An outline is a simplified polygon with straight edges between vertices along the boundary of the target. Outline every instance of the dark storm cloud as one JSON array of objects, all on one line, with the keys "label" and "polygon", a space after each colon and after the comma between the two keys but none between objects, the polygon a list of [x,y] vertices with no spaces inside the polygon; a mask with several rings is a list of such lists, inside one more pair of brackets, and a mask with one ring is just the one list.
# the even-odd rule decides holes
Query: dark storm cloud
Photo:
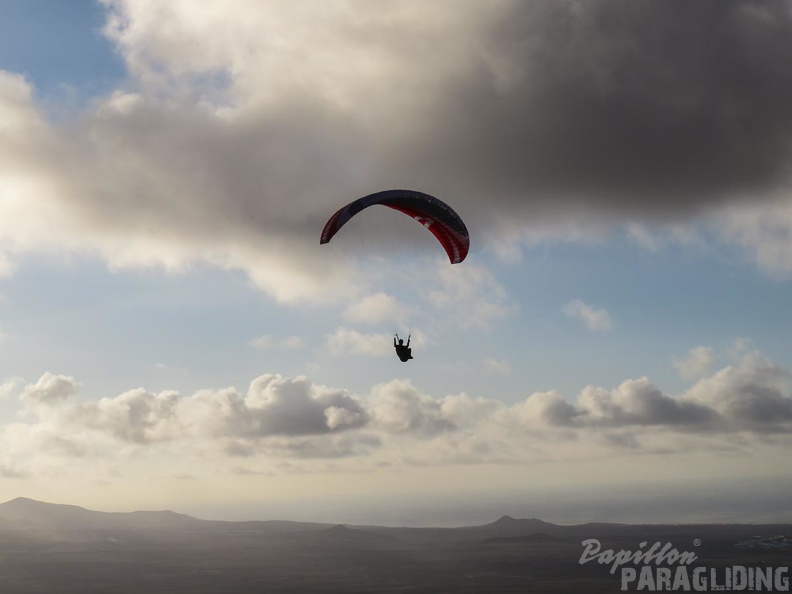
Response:
[{"label": "dark storm cloud", "polygon": [[[144,101],[98,122],[90,137],[104,147],[115,138],[154,174],[144,179],[126,163],[104,169],[109,187],[135,179],[145,195],[158,195],[156,217],[182,221],[184,229],[215,235],[226,225],[230,234],[248,231],[313,238],[328,214],[347,200],[383,188],[404,186],[424,189],[451,201],[480,228],[489,212],[511,217],[523,206],[529,213],[576,214],[685,216],[732,198],[766,194],[788,181],[792,131],[792,16],[788,3],[739,0],[554,0],[420,3],[404,0],[376,9],[366,2],[326,3],[322,9],[263,2],[237,17],[216,14],[236,38],[219,26],[190,29],[191,12],[173,15],[172,26],[128,18],[114,37],[143,82],[164,63],[174,72],[227,71],[229,105],[245,106],[219,119],[200,109],[183,111]],[[279,46],[270,45],[260,34],[250,38],[247,22],[258,22],[263,30],[282,17]],[[102,204],[104,214],[141,209],[141,202],[125,196]],[[176,26],[184,26],[195,37],[172,38]],[[182,214],[204,213],[204,219],[183,221]],[[110,2],[117,14],[126,14],[123,2]],[[190,195],[192,204],[187,208],[179,195]]]},{"label": "dark storm cloud", "polygon": [[[100,99],[69,125],[53,125],[34,104],[32,86],[19,75],[0,72],[0,110],[10,115],[0,142],[3,181],[21,197],[0,214],[0,235],[15,249],[65,248],[99,253],[114,267],[159,264],[175,269],[200,261],[247,272],[255,285],[281,302],[341,300],[360,292],[350,239],[357,239],[356,220],[325,250],[317,242],[324,221],[341,205],[369,192],[396,187],[421,189],[448,201],[466,220],[478,249],[492,239],[504,245],[503,220],[517,233],[550,220],[573,226],[596,219],[684,218],[732,200],[754,201],[771,195],[789,181],[792,124],[792,19],[788,3],[734,0],[500,0],[373,3],[361,0],[306,2],[267,0],[238,3],[236,11],[208,1],[200,12],[190,3],[171,3],[165,13],[142,0],[108,0],[108,35],[124,59],[130,74],[129,89]],[[747,227],[751,213],[739,212],[727,226],[732,240],[756,252],[761,264],[786,270],[788,213],[782,210],[778,233],[766,233],[762,216]],[[422,229],[398,218],[368,231],[384,248],[404,249],[431,238]]]},{"label": "dark storm cloud", "polygon": [[435,176],[444,176],[447,187],[481,197],[485,205],[516,201],[536,212],[576,206],[588,211],[635,215],[684,215],[739,195],[759,196],[789,181],[792,123],[792,21],[789,3],[728,0],[589,0],[512,2],[489,29],[458,43],[471,45],[470,55],[475,57],[464,71],[445,75],[445,84],[417,123],[416,134],[397,151],[404,171],[416,171],[429,184]]}]

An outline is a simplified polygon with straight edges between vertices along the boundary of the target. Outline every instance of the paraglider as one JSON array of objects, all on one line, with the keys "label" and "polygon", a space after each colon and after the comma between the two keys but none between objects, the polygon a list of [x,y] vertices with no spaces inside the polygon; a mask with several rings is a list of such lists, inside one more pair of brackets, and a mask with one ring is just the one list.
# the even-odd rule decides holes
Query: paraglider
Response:
[{"label": "paraglider", "polygon": [[393,342],[397,355],[402,362],[406,362],[413,358],[411,353],[410,342],[411,336],[408,335],[407,342],[405,346],[403,339],[400,339],[396,333]]},{"label": "paraglider", "polygon": [[[446,252],[451,264],[458,264],[466,258],[469,251],[469,235],[465,224],[456,212],[447,204],[433,196],[418,191],[398,189],[374,193],[355,200],[335,212],[326,223],[321,234],[320,244],[327,244],[345,224],[358,213],[370,206],[381,205],[397,210],[413,218],[430,231],[440,243]],[[413,359],[409,335],[406,344],[396,334],[392,343],[401,362],[406,362]]]},{"label": "paraglider", "polygon": [[351,218],[364,209],[374,205],[383,205],[399,211],[413,218],[433,233],[445,250],[452,265],[459,263],[466,259],[469,249],[469,237],[467,229],[463,221],[453,209],[442,201],[430,195],[417,191],[398,189],[379,192],[360,198],[348,204],[332,215],[325,225],[321,235],[320,244],[327,244],[333,237]]}]

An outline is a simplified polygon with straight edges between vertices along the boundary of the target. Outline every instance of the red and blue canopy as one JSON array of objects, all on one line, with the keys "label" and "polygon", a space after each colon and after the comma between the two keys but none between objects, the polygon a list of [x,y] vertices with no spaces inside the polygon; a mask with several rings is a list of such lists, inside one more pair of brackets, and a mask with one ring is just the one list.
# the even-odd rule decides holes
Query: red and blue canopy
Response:
[{"label": "red and blue canopy", "polygon": [[451,207],[435,197],[418,191],[396,189],[374,193],[351,202],[336,212],[327,222],[321,234],[320,244],[328,243],[332,238],[351,218],[364,209],[374,205],[384,205],[399,211],[415,219],[433,233],[445,250],[452,264],[461,263],[466,257],[469,250],[469,234],[463,221]]}]

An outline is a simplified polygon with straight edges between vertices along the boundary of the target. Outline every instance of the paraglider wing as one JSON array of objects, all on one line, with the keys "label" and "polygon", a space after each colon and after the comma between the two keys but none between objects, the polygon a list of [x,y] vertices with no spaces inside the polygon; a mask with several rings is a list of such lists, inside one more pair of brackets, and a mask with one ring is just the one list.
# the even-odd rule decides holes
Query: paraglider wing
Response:
[{"label": "paraglider wing", "polygon": [[399,211],[415,219],[433,233],[445,250],[452,264],[461,263],[469,252],[469,236],[466,226],[457,213],[442,201],[430,195],[420,192],[408,190],[388,190],[369,195],[354,201],[337,211],[327,222],[323,230],[320,241],[321,244],[328,243],[332,238],[351,218],[364,209],[374,205],[384,205]]}]

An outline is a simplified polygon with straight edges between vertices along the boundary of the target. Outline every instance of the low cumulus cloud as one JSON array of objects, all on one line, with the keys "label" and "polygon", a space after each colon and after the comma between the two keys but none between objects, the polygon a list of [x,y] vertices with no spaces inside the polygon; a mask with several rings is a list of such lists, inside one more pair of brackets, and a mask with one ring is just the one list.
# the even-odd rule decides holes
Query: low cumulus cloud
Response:
[{"label": "low cumulus cloud", "polygon": [[305,376],[291,379],[269,374],[255,378],[245,396],[230,388],[218,391],[202,390],[189,397],[181,398],[177,404],[175,422],[186,430],[188,436],[235,440],[240,444],[247,442],[249,448],[254,441],[276,436],[308,436],[338,432],[365,425],[367,420],[367,414],[357,399],[342,390],[336,390],[312,384]]},{"label": "low cumulus cloud", "polygon": [[735,431],[792,432],[792,400],[789,389],[792,372],[753,353],[745,357],[738,365],[725,367],[711,376],[701,379],[683,394],[673,396],[665,393],[650,382],[646,377],[625,381],[616,388],[610,390],[591,385],[584,388],[573,405],[554,392],[534,394],[515,407],[520,419],[530,423],[545,423],[561,427],[574,427],[583,428],[660,426],[683,431],[731,432]]},{"label": "low cumulus cloud", "polygon": [[709,347],[700,346],[689,350],[687,356],[682,359],[674,359],[673,363],[675,367],[682,376],[687,379],[697,379],[709,374],[715,362],[715,354],[713,349]]},{"label": "low cumulus cloud", "polygon": [[[460,464],[584,459],[618,452],[625,455],[658,453],[691,455],[699,451],[751,454],[761,448],[785,453],[792,436],[792,372],[753,352],[744,355],[740,361],[701,378],[681,394],[668,394],[645,377],[629,379],[610,389],[589,384],[572,400],[553,390],[531,393],[512,405],[491,397],[458,394],[439,397],[425,393],[404,378],[374,386],[368,395],[353,395],[345,390],[319,385],[305,377],[289,378],[268,373],[253,380],[244,394],[234,388],[200,390],[188,396],[171,391],[154,393],[140,388],[96,401],[72,397],[72,388],[51,391],[70,395],[56,401],[41,396],[33,407],[23,400],[28,415],[0,428],[0,446],[10,463],[0,460],[0,469],[5,476],[26,477],[33,468],[50,468],[88,460],[100,465],[147,453],[175,460],[210,457],[221,464],[230,459],[247,458],[246,468],[274,461],[347,460],[357,469],[387,465]],[[29,393],[41,395],[43,386],[74,385],[50,373],[31,386]]]},{"label": "low cumulus cloud", "polygon": [[571,425],[573,421],[580,413],[556,391],[538,392],[531,395],[522,402],[510,407],[508,416],[513,416],[514,420],[521,424],[559,427]]},{"label": "low cumulus cloud", "polygon": [[[188,442],[195,444],[197,453],[203,448],[236,456],[246,456],[268,451],[281,456],[308,456],[312,452],[323,457],[344,456],[376,446],[376,438],[362,435],[335,439],[334,435],[366,426],[370,415],[357,398],[344,391],[317,385],[302,377],[291,379],[276,375],[265,375],[254,379],[245,395],[232,388],[217,390],[201,390],[188,397],[173,391],[154,393],[141,388],[97,400],[75,400],[55,408],[38,406],[32,409],[29,422],[12,423],[3,427],[2,440],[7,450],[28,457],[33,454],[73,458],[117,456],[143,449],[169,448],[173,444]],[[36,385],[53,384],[51,376],[44,376]]]},{"label": "low cumulus cloud", "polygon": [[66,417],[70,426],[74,428],[83,428],[107,434],[120,441],[138,444],[145,444],[172,439],[178,429],[175,427],[176,413],[175,409],[180,399],[178,392],[168,391],[155,394],[141,388],[126,392],[114,398],[103,398],[96,402],[82,402],[69,411]]},{"label": "low cumulus cloud", "polygon": [[792,421],[792,400],[789,393],[789,386],[792,374],[788,369],[779,366],[764,358],[758,352],[748,354],[738,365],[725,367],[709,377],[702,379],[687,391],[687,397],[703,404],[718,412],[724,424],[735,428],[758,429],[770,432],[789,432]]},{"label": "low cumulus cloud", "polygon": [[[792,47],[792,18],[786,4],[748,1],[558,0],[475,2],[405,0],[380,6],[364,1],[233,0],[229,3],[175,0],[162,7],[145,0],[103,0],[107,21],[104,32],[124,61],[130,77],[124,88],[98,98],[76,119],[55,124],[35,102],[32,84],[19,74],[0,71],[0,252],[72,250],[100,255],[112,267],[155,265],[178,270],[197,260],[228,269],[245,271],[255,285],[278,301],[343,301],[372,295],[353,259],[317,242],[327,216],[355,197],[411,180],[411,184],[449,201],[465,217],[477,240],[473,250],[500,242],[509,229],[519,241],[548,226],[576,229],[575,238],[590,235],[593,224],[682,221],[712,211],[727,213],[717,223],[724,240],[746,248],[764,268],[789,273],[789,198],[776,196],[788,184],[792,121],[792,73],[786,66]],[[494,306],[470,323],[482,324],[502,315],[504,303]],[[366,308],[348,312],[355,320],[371,319]],[[15,264],[0,257],[0,274],[9,274]]]},{"label": "low cumulus cloud", "polygon": [[71,376],[57,375],[47,372],[45,372],[36,383],[27,385],[21,392],[20,399],[25,403],[29,405],[50,405],[65,401],[78,392],[78,384]]},{"label": "low cumulus cloud", "polygon": [[22,384],[24,380],[22,378],[12,377],[14,378],[9,378],[0,383],[0,399],[6,398],[11,396],[16,393],[18,389]]},{"label": "low cumulus cloud", "polygon": [[390,433],[403,434],[418,434],[426,436],[432,436],[447,431],[452,431],[457,428],[452,419],[443,411],[442,402],[419,392],[408,380],[395,380],[378,386],[373,389],[370,404],[373,422],[377,426]]},{"label": "low cumulus cloud", "polygon": [[652,384],[647,377],[636,380],[628,380],[612,391],[588,385],[582,392],[578,402],[576,421],[583,425],[606,426],[660,425],[680,427],[687,425],[700,426],[712,421],[716,416],[715,411],[695,401],[682,398],[675,398],[664,393]]}]

